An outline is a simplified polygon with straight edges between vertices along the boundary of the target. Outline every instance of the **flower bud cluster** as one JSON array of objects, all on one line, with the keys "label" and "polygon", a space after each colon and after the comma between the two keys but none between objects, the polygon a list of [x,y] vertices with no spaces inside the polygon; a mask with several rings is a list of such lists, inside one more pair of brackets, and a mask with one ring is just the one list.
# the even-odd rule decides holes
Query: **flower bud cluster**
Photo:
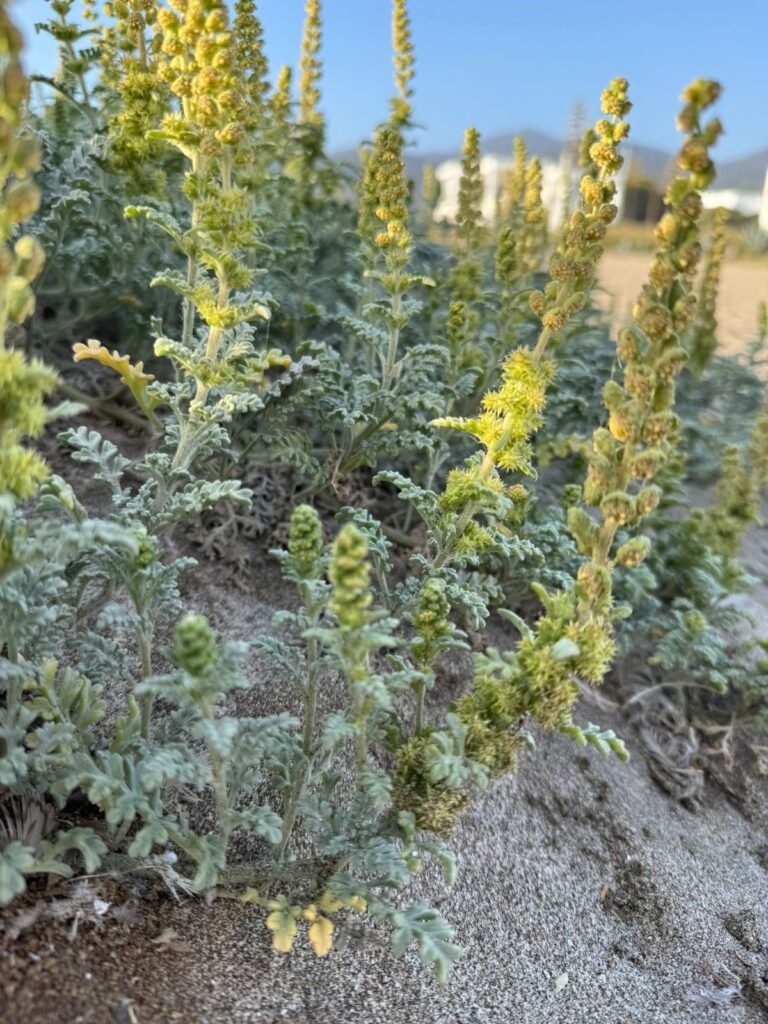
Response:
[{"label": "flower bud cluster", "polygon": [[768,485],[768,406],[763,406],[755,419],[750,434],[749,443],[745,452],[736,447],[727,448],[722,458],[720,479],[715,490],[714,501],[708,509],[695,511],[689,520],[698,538],[708,547],[728,558],[738,557],[746,531],[752,524],[761,524],[761,498]]},{"label": "flower bud cluster", "polygon": [[369,610],[373,600],[370,584],[370,569],[367,559],[368,550],[365,538],[353,524],[347,524],[342,528],[333,544],[328,576],[332,586],[332,592],[328,607],[337,617],[341,628],[350,631],[358,630],[369,621]]},{"label": "flower bud cluster", "polygon": [[230,31],[228,7],[222,0],[174,0],[175,10],[163,7],[158,10],[157,17],[161,35],[158,74],[179,102],[180,113],[169,114],[163,120],[163,128],[182,150],[199,146],[206,157],[215,158],[220,156],[224,147],[236,146],[244,140],[245,132],[243,125],[245,97],[243,91],[234,33]]},{"label": "flower bud cluster", "polygon": [[724,208],[718,208],[715,212],[711,239],[701,278],[696,305],[696,316],[687,345],[692,369],[699,373],[708,365],[717,346],[717,320],[716,316],[718,292],[722,267],[726,246],[726,226],[729,214]]},{"label": "flower bud cluster", "polygon": [[482,253],[485,231],[482,220],[483,183],[480,168],[480,134],[476,128],[468,128],[465,134],[462,155],[456,226],[456,261],[451,273],[451,285],[453,295],[457,301],[465,302],[469,308],[480,298],[482,277]]},{"label": "flower bud cluster", "polygon": [[322,527],[318,514],[310,505],[300,505],[294,511],[291,518],[288,545],[289,552],[292,557],[297,573],[301,578],[308,579],[315,575],[316,568],[323,551],[323,534]]},{"label": "flower bud cluster", "polygon": [[629,124],[625,119],[632,106],[627,96],[628,84],[625,78],[615,78],[602,95],[602,110],[608,117],[599,120],[595,126],[594,138],[589,147],[590,167],[580,183],[581,205],[571,216],[564,228],[550,263],[550,282],[543,291],[534,291],[529,298],[531,309],[540,319],[545,331],[556,334],[562,331],[570,317],[582,309],[594,281],[596,266],[603,250],[601,242],[618,211],[614,201],[616,188],[612,180],[624,163],[617,147],[629,135]]},{"label": "flower bud cluster", "polygon": [[412,249],[412,237],[409,229],[407,199],[408,193],[403,155],[403,137],[398,125],[388,122],[377,129],[374,147],[367,159],[364,182],[362,212],[368,214],[361,224],[362,229],[373,230],[373,244],[382,254],[389,270],[394,271],[402,270],[409,262]]},{"label": "flower bud cluster", "polygon": [[520,302],[520,291],[526,276],[539,268],[547,241],[547,218],[542,199],[541,161],[535,156],[528,163],[525,144],[522,138],[516,137],[514,147],[515,157],[513,167],[505,178],[499,209],[501,225],[497,241],[495,261],[495,276],[500,288],[499,333],[502,341],[507,344],[512,336]]},{"label": "flower bud cluster", "polygon": [[176,626],[174,637],[173,660],[181,668],[194,677],[198,678],[204,675],[211,669],[218,659],[217,636],[203,615],[186,615]]},{"label": "flower bud cluster", "polygon": [[525,189],[523,199],[523,219],[520,242],[521,263],[526,272],[531,273],[539,269],[543,253],[547,243],[547,216],[542,197],[542,170],[539,158],[534,156],[527,165],[525,177]]},{"label": "flower bud cluster", "polygon": [[243,84],[246,101],[244,126],[248,132],[256,131],[263,126],[263,122],[269,90],[269,66],[264,50],[264,39],[263,30],[257,14],[255,0],[236,0],[234,7],[235,14],[234,23],[235,47],[237,63]]},{"label": "flower bud cluster", "polygon": [[449,615],[450,611],[450,604],[445,593],[445,586],[440,578],[429,578],[422,584],[418,597],[415,611],[412,618],[412,622],[417,634],[412,646],[413,653],[417,663],[426,669],[430,669],[439,648],[439,641],[450,633]]},{"label": "flower bud cluster", "polygon": [[130,173],[143,183],[158,185],[160,180],[150,181],[146,169],[155,166],[159,148],[157,142],[146,137],[170,109],[171,97],[166,84],[161,80],[157,59],[161,38],[158,20],[158,8],[154,0],[108,0],[103,11],[112,22],[102,29],[101,47],[102,55],[101,61],[103,82],[120,98],[119,109],[110,117],[111,157],[115,166]]},{"label": "flower bud cluster", "polygon": [[415,61],[411,32],[411,26],[407,8],[407,0],[393,0],[392,21],[393,59],[397,94],[392,100],[392,117],[395,123],[405,127],[409,122],[412,114],[411,100],[413,95],[412,81],[415,73],[414,69]]},{"label": "flower bud cluster", "polygon": [[[593,437],[584,495],[586,504],[599,507],[603,525],[593,544],[585,550],[601,564],[609,562],[612,539],[619,528],[635,526],[656,505],[647,484],[659,471],[667,457],[678,424],[672,410],[674,399],[674,380],[689,358],[681,342],[681,333],[691,322],[695,301],[692,282],[700,256],[699,227],[702,205],[698,188],[714,174],[707,146],[719,136],[720,127],[700,129],[700,116],[720,91],[712,83],[696,82],[685,91],[686,106],[677,122],[690,133],[681,147],[680,165],[691,169],[687,175],[674,179],[666,192],[669,209],[655,231],[658,245],[646,283],[633,309],[634,326],[621,331],[616,349],[623,366],[623,379],[609,381],[603,389],[603,400],[609,414],[607,428],[600,428]],[[636,545],[630,549],[623,547],[622,564],[640,564],[646,547]],[[708,168],[706,177],[691,167],[691,142],[706,147],[697,166]]]},{"label": "flower bud cluster", "polygon": [[299,88],[299,124],[322,127],[323,117],[318,108],[320,97],[319,85],[322,73],[322,62],[320,56],[322,37],[322,30],[320,0],[307,0],[305,11],[305,19],[301,50]]}]

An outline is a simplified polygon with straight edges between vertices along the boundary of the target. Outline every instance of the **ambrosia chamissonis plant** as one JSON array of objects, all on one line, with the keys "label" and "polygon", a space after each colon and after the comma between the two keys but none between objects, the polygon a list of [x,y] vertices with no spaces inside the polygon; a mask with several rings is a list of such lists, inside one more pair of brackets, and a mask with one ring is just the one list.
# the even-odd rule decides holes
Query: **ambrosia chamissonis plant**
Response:
[{"label": "ambrosia chamissonis plant", "polygon": [[[395,484],[404,498],[412,502],[427,525],[432,550],[428,560],[430,572],[442,571],[456,559],[474,558],[498,544],[510,550],[528,493],[519,481],[520,476],[535,477],[530,438],[541,425],[547,389],[554,376],[555,363],[545,355],[547,348],[583,306],[594,279],[595,267],[602,250],[600,242],[616,215],[614,175],[622,166],[617,144],[628,134],[628,125],[624,118],[630,107],[625,79],[615,79],[603,95],[603,110],[609,118],[598,122],[599,141],[593,147],[596,173],[585,175],[581,185],[582,205],[566,224],[550,262],[551,280],[544,292],[532,291],[529,303],[541,321],[541,330],[533,348],[518,346],[507,357],[502,368],[502,383],[483,397],[479,414],[473,417],[443,417],[432,422],[434,426],[458,430],[472,437],[481,450],[448,474],[444,491],[438,496],[417,487],[400,474],[384,472],[377,478]],[[519,478],[510,483],[502,476],[513,472]]]},{"label": "ambrosia chamissonis plant", "polygon": [[[439,189],[434,171],[425,172],[421,209],[408,176],[407,148],[414,130],[415,55],[407,0],[392,1],[394,94],[356,172],[328,156],[322,97],[323,7],[307,0],[295,95],[290,67],[271,78],[254,0],[110,0],[103,20],[90,2],[84,27],[75,24],[71,0],[53,0],[45,30],[59,42],[62,63],[41,109],[29,114],[17,32],[0,1],[0,630],[0,904],[14,900],[38,876],[102,870],[152,875],[175,894],[218,891],[259,909],[274,949],[287,953],[304,935],[317,956],[330,955],[347,915],[365,914],[388,929],[396,956],[414,948],[443,981],[460,952],[446,919],[404,891],[430,859],[452,880],[455,864],[443,838],[478,791],[515,766],[541,726],[624,760],[627,747],[611,730],[576,723],[578,694],[603,680],[617,653],[642,647],[662,685],[672,671],[709,692],[738,687],[752,721],[760,720],[761,662],[747,687],[748,644],[736,666],[728,666],[727,597],[746,584],[737,551],[768,479],[764,388],[753,366],[729,364],[716,354],[716,298],[725,227],[717,217],[695,308],[703,190],[715,176],[710,154],[721,127],[704,117],[720,88],[697,80],[684,93],[680,174],[669,185],[649,277],[615,346],[592,304],[597,265],[616,210],[616,183],[630,107],[627,81],[616,77],[602,95],[602,116],[582,140],[580,201],[549,248],[540,161],[517,139],[513,163],[490,217],[476,129],[465,133],[456,225],[432,225]],[[187,523],[204,535],[211,515],[227,516],[255,559],[267,557],[246,531],[271,485],[278,512],[296,504],[276,557],[295,597],[268,633],[247,642],[227,639],[224,624],[191,608],[180,578],[193,567]],[[32,448],[52,416],[83,410],[45,407],[58,375],[20,348],[37,281],[45,304],[26,341],[51,357],[65,340],[89,386],[115,372],[119,390],[106,402],[87,394],[88,407],[132,426],[137,437],[119,444],[82,422],[61,435],[100,500],[101,517]],[[698,468],[684,462],[686,437],[703,449],[705,419],[679,424],[675,390],[688,411],[722,371],[749,400],[750,441],[727,410],[728,428],[708,454],[722,468],[710,506],[683,517],[673,494]],[[254,690],[265,665],[290,684],[270,715],[243,715],[237,692]],[[508,651],[491,647],[484,627],[493,608],[519,639]],[[468,679],[450,707],[440,686],[448,660]],[[79,824],[75,793],[92,805],[87,827]],[[564,471],[536,480],[545,458]]]},{"label": "ambrosia chamissonis plant", "polygon": [[[650,541],[644,536],[621,538],[620,531],[634,527],[657,507],[661,491],[650,482],[667,458],[674,428],[674,379],[687,360],[678,338],[693,316],[692,277],[700,254],[698,223],[702,208],[699,192],[715,177],[709,150],[722,130],[717,119],[702,125],[701,116],[720,94],[717,83],[696,80],[684,93],[685,104],[678,123],[687,136],[679,157],[680,167],[688,173],[673,180],[666,195],[670,208],[657,229],[658,246],[649,277],[634,309],[635,326],[622,332],[618,345],[623,381],[610,380],[604,388],[604,401],[609,411],[608,428],[598,428],[593,438],[584,493],[586,505],[599,508],[597,521],[578,503],[569,508],[568,523],[584,558],[573,588],[551,594],[537,587],[545,612],[533,629],[519,621],[523,636],[517,649],[504,655],[492,650],[479,659],[475,691],[458,701],[457,714],[464,730],[464,751],[494,773],[511,769],[523,742],[519,730],[526,717],[573,736],[579,742],[626,757],[624,745],[613,733],[577,726],[570,715],[582,682],[601,683],[613,658],[612,622],[630,611],[613,604],[611,575],[614,565],[639,566],[647,555]],[[405,800],[423,800],[423,822],[445,827],[461,803],[462,783],[447,786],[431,764],[442,737],[438,733],[410,742],[401,756],[401,785]],[[566,234],[552,258],[553,283],[531,301],[542,317],[544,345],[552,331],[561,330],[571,297],[583,301],[573,235]],[[615,120],[599,122],[590,155],[597,166],[615,171],[620,166],[614,142],[626,136],[626,82],[617,80],[603,97],[603,108]],[[587,173],[581,187],[584,198],[606,202],[608,221],[616,214],[609,204],[613,189]],[[491,443],[479,471],[487,478],[494,467]],[[570,225],[584,229],[585,214],[578,210]],[[585,277],[594,271],[594,249],[584,268]],[[599,204],[593,223],[603,227]],[[518,370],[512,379],[527,380]]]},{"label": "ambrosia chamissonis plant", "polygon": [[326,477],[337,494],[346,491],[350,474],[364,466],[377,467],[384,453],[430,446],[425,428],[429,417],[440,409],[441,389],[437,381],[442,354],[435,345],[404,343],[405,332],[423,307],[414,294],[434,286],[430,278],[414,271],[414,242],[410,223],[409,190],[404,161],[405,133],[410,126],[414,58],[405,3],[396,2],[393,7],[393,38],[396,93],[392,100],[390,118],[376,129],[371,150],[365,154],[358,221],[364,282],[362,307],[356,313],[341,313],[340,323],[350,331],[362,352],[359,364],[354,358],[345,365],[337,353],[327,352],[325,392],[319,397],[322,419],[344,424],[340,437],[334,439],[326,461]]},{"label": "ambrosia chamissonis plant", "polygon": [[[25,890],[27,877],[38,874],[73,875],[73,854],[79,853],[87,871],[95,870],[107,846],[91,828],[79,827],[57,829],[56,805],[61,807],[69,790],[63,780],[75,750],[90,737],[105,708],[100,689],[75,668],[62,666],[51,656],[52,640],[61,630],[68,613],[62,596],[67,586],[65,571],[73,558],[97,540],[117,546],[123,541],[118,530],[94,523],[63,531],[58,524],[26,520],[19,503],[32,497],[48,475],[47,465],[23,443],[40,435],[52,415],[43,402],[56,386],[56,374],[37,360],[30,361],[10,344],[12,327],[27,321],[34,309],[33,283],[44,261],[38,241],[16,230],[35,212],[40,198],[31,174],[39,167],[39,150],[35,138],[23,128],[24,105],[28,96],[28,82],[20,62],[21,36],[0,4],[0,151],[3,155],[0,200],[0,695],[0,792],[4,801],[7,841],[0,853],[0,905],[6,904]],[[19,823],[16,836],[10,823]]]}]

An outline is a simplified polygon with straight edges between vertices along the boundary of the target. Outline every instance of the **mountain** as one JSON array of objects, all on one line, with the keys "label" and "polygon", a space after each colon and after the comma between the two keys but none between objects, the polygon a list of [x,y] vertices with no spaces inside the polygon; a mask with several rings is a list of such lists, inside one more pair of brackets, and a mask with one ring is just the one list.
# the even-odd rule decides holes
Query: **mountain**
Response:
[{"label": "mountain", "polygon": [[768,147],[751,155],[743,158],[725,163],[719,166],[715,187],[756,190],[760,191],[763,187],[768,166]]},{"label": "mountain", "polygon": [[[768,149],[763,149],[748,156],[719,164],[715,188],[729,188],[762,191],[768,166]],[[564,141],[533,129],[525,129],[518,133],[507,133],[495,135],[482,140],[482,153],[511,158],[515,134],[521,135],[525,141],[528,151],[546,160],[556,160],[561,152]],[[627,145],[631,152],[631,156],[643,174],[658,184],[663,184],[668,179],[673,168],[674,155],[659,149],[634,143],[630,140]],[[459,157],[458,152],[409,150],[406,155],[407,174],[418,183],[424,164],[438,165],[446,160]],[[354,165],[359,162],[358,153],[352,149],[334,154],[336,158]]]}]

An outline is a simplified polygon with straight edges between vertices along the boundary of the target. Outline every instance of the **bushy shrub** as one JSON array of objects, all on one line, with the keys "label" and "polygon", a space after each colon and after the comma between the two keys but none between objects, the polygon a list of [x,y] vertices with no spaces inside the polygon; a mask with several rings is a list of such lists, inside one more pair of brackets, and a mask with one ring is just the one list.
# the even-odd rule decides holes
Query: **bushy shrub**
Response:
[{"label": "bushy shrub", "polygon": [[[405,0],[393,1],[395,93],[356,174],[327,156],[321,101],[321,6],[308,0],[296,111],[286,70],[271,88],[255,4],[238,0],[232,18],[223,0],[112,0],[101,24],[90,6],[86,30],[72,26],[70,0],[53,0],[49,30],[61,44],[62,65],[47,106],[25,122],[26,81],[19,65],[20,40],[2,5],[3,183],[0,235],[0,773],[8,835],[0,835],[0,903],[20,895],[32,875],[71,872],[127,855],[180,891],[203,891],[225,882],[263,911],[276,949],[288,951],[303,923],[316,954],[328,954],[339,915],[362,912],[389,926],[396,954],[414,945],[442,980],[459,952],[440,914],[399,894],[430,857],[454,872],[446,838],[477,790],[516,766],[540,725],[625,761],[627,746],[612,730],[577,721],[581,688],[602,683],[620,646],[653,636],[659,671],[672,671],[708,628],[689,677],[717,688],[744,678],[723,674],[722,601],[742,583],[735,558],[766,481],[765,416],[757,419],[747,453],[727,452],[712,507],[687,518],[669,511],[684,472],[681,438],[703,443],[692,420],[682,425],[674,410],[678,380],[687,408],[710,373],[721,240],[714,238],[696,317],[695,271],[700,259],[701,189],[711,184],[719,122],[703,120],[720,87],[699,79],[686,88],[678,124],[684,137],[648,277],[628,324],[614,343],[591,306],[596,270],[610,226],[631,105],[626,80],[615,78],[602,95],[602,116],[584,142],[580,199],[548,254],[539,162],[519,142],[494,225],[482,220],[478,131],[465,136],[458,217],[450,251],[434,241],[412,198],[404,159],[413,124],[414,51]],[[235,525],[250,513],[252,491],[241,482],[276,471],[302,498],[290,519],[286,549],[273,552],[298,597],[295,609],[278,613],[272,635],[227,642],[180,598],[185,529],[233,508]],[[9,326],[31,318],[37,277],[42,305],[60,316],[53,335],[38,318],[28,340],[56,360],[52,338],[74,340],[74,360],[113,371],[144,437],[124,449],[87,424],[70,426],[59,437],[102,490],[98,514],[28,446],[52,416],[44,401],[58,387],[55,373],[17,348]],[[296,687],[301,714],[233,715],[231,693],[251,686],[243,658],[252,647]],[[432,710],[446,652],[475,648],[474,675],[452,707]],[[97,826],[61,828],[58,813],[78,791],[98,810]],[[16,231],[38,208],[36,134],[44,142],[46,198],[28,236]],[[494,613],[518,639],[504,652],[490,645],[485,625]],[[251,834],[254,863],[233,870],[233,838]],[[733,371],[757,406],[763,395],[756,374]],[[202,825],[184,795],[191,792],[210,812]],[[113,345],[81,336],[100,324]],[[56,304],[76,279],[78,304]],[[315,509],[336,512],[335,537]],[[118,718],[104,721],[106,687]]]}]

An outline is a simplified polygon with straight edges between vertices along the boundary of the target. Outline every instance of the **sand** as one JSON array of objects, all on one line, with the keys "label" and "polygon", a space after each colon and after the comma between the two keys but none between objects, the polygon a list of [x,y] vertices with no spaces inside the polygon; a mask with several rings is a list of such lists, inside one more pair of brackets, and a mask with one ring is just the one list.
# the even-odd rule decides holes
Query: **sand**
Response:
[{"label": "sand", "polygon": [[[290,957],[273,951],[261,911],[228,900],[174,899],[161,893],[136,901],[117,888],[101,929],[84,924],[71,942],[68,924],[44,923],[14,938],[0,936],[0,1020],[5,1024],[312,1024],[499,1024],[754,1024],[768,1019],[768,832],[768,793],[764,778],[749,783],[735,770],[722,785],[710,780],[698,811],[687,810],[655,785],[631,724],[619,713],[586,704],[580,714],[625,734],[634,753],[628,766],[579,749],[563,737],[540,735],[538,753],[525,758],[518,776],[500,781],[480,798],[461,823],[453,843],[459,858],[459,879],[450,890],[429,870],[408,895],[437,902],[466,951],[443,990],[413,955],[394,960],[382,932],[371,930],[320,960],[302,942]],[[226,636],[248,636],[267,627],[274,604],[289,599],[266,555],[241,592],[225,585],[228,575],[213,568],[198,572],[184,596],[189,606],[207,611]],[[253,711],[292,701],[290,695],[254,662],[254,689],[242,697]],[[449,683],[433,697],[432,709],[452,696]]]},{"label": "sand", "polygon": [[[740,352],[756,336],[756,312],[759,301],[768,301],[768,261],[726,260],[723,267],[718,304],[719,340],[723,354]],[[614,325],[624,324],[629,317],[632,304],[646,278],[651,254],[610,250],[604,255],[599,267],[598,278],[604,292],[597,295],[599,307],[610,312]]]}]

